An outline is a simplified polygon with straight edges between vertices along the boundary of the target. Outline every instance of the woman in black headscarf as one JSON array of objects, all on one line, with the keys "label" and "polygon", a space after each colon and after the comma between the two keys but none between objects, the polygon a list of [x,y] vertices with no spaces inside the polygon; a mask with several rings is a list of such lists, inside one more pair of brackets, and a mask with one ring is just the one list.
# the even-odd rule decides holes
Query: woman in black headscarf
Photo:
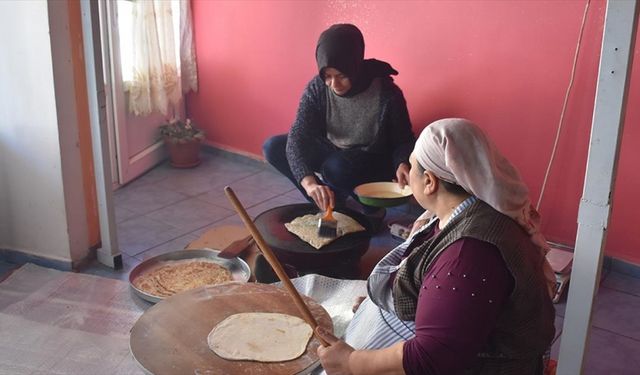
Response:
[{"label": "woman in black headscarf", "polygon": [[373,59],[364,59],[364,40],[359,28],[350,24],[337,24],[322,32],[317,44],[316,56],[319,72],[308,84],[302,96],[295,121],[288,135],[280,135],[269,138],[263,147],[266,160],[291,180],[302,193],[324,210],[329,206],[342,205],[357,185],[368,182],[396,179],[402,185],[408,184],[409,167],[408,158],[415,141],[403,93],[390,77],[399,73],[387,63]]}]

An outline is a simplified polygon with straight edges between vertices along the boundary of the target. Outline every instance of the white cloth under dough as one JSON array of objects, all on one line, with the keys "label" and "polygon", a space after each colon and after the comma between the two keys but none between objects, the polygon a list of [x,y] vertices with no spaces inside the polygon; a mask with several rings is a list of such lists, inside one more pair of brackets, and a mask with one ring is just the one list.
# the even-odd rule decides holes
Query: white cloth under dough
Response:
[{"label": "white cloth under dough", "polygon": [[230,316],[215,326],[209,334],[207,339],[209,348],[222,358],[233,360],[250,360],[262,362],[280,362],[292,360],[301,356],[306,350],[307,345],[313,333],[311,327],[303,320],[294,316],[277,313],[238,313]]},{"label": "white cloth under dough", "polygon": [[289,223],[284,224],[287,230],[295,235],[315,248],[318,249],[330,243],[336,239],[347,234],[366,230],[365,228],[352,218],[344,214],[334,211],[333,216],[337,222],[337,236],[334,238],[322,237],[318,236],[318,223],[321,217],[323,217],[324,213],[310,214],[296,218]]}]

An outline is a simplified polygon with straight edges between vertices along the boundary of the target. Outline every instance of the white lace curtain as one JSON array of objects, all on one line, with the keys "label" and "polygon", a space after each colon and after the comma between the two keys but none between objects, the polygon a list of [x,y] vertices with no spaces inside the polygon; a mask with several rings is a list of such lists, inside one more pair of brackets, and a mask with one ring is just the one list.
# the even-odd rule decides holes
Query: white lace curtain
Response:
[{"label": "white lace curtain", "polygon": [[[155,111],[159,112],[166,116],[181,102],[183,94],[191,90],[197,91],[197,75],[190,3],[189,0],[170,1],[166,0],[139,0],[134,2],[133,13],[133,78],[129,86],[129,111],[137,115],[148,115]],[[173,11],[179,11],[179,39],[175,36]],[[180,46],[175,46],[178,39]]]}]

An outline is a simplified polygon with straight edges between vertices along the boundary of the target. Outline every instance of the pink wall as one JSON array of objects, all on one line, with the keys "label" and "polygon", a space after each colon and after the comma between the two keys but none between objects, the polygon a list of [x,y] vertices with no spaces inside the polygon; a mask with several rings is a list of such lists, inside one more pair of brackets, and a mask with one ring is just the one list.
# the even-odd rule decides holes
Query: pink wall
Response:
[{"label": "pink wall", "polygon": [[[316,72],[314,56],[315,43],[320,32],[333,23],[348,22],[358,25],[365,36],[367,56],[389,61],[400,73],[395,82],[404,90],[416,134],[431,121],[445,117],[466,117],[481,125],[519,170],[530,187],[533,201],[537,201],[552,148],[577,42],[585,1],[436,1],[414,2],[388,1],[355,2],[347,1],[251,1],[237,2],[193,0],[200,86],[200,92],[189,97],[188,112],[206,130],[209,143],[239,152],[260,155],[262,142],[270,135],[286,132],[292,123],[302,90]],[[605,1],[591,1],[572,94],[569,101],[557,154],[541,207],[544,232],[550,240],[570,244],[575,241],[577,209],[582,192],[598,66]],[[636,68],[632,75],[626,124],[622,143],[613,213],[606,254],[640,265],[640,236],[637,231],[638,205],[632,203],[640,186],[640,176],[635,165],[640,159],[640,106],[631,104],[640,102],[640,72]]]}]

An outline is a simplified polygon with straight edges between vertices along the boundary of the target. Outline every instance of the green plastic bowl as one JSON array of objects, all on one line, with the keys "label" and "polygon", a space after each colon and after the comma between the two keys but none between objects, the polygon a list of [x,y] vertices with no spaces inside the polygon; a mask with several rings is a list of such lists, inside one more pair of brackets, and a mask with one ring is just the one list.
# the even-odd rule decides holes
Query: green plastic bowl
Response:
[{"label": "green plastic bowl", "polygon": [[412,192],[409,186],[405,186],[404,189],[400,189],[399,185],[395,182],[373,182],[357,186],[354,190],[355,193],[362,204],[375,207],[392,207],[404,204],[408,202],[412,195]]}]

